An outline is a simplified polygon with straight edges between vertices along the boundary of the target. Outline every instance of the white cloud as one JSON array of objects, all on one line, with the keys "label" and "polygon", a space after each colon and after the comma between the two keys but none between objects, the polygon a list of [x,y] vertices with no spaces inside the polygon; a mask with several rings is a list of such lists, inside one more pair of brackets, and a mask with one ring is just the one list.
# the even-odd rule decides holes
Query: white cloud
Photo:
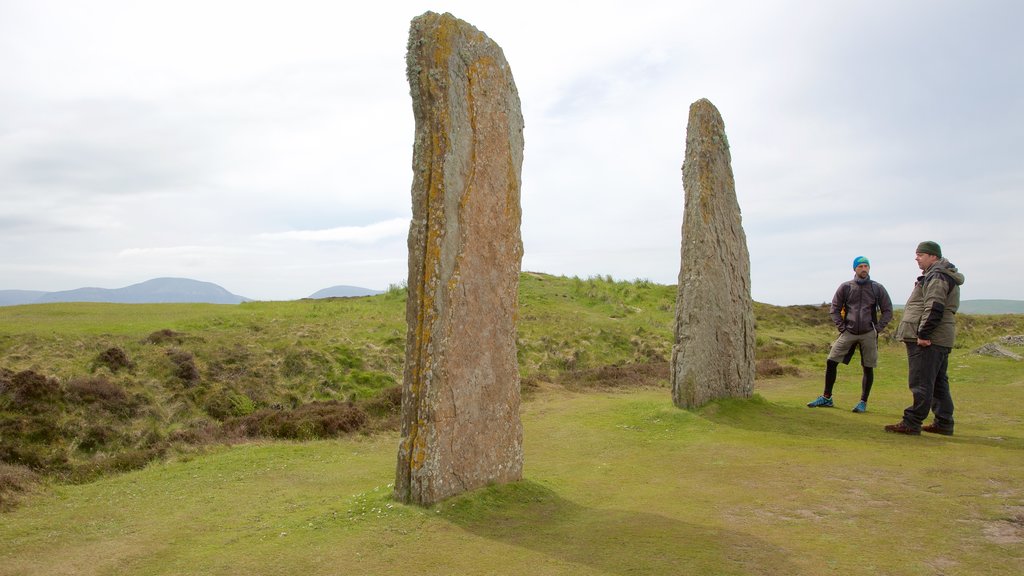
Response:
[{"label": "white cloud", "polygon": [[[454,0],[442,7],[484,31],[502,47],[515,75],[527,127],[522,197],[524,266],[547,273],[676,281],[683,201],[681,174],[688,106],[708,97],[723,114],[751,256],[754,298],[779,304],[823,302],[850,273],[848,259],[866,252],[877,276],[895,293],[909,274],[906,248],[927,237],[942,242],[968,276],[964,298],[1022,298],[1023,273],[991,257],[993,251],[1024,244],[1016,216],[1024,210],[1024,175],[1018,160],[1024,73],[1014,58],[1024,52],[1024,40],[1015,28],[1024,8],[1011,0],[971,3],[930,1],[833,3],[800,1],[556,2],[515,6]],[[199,276],[252,298],[296,298],[337,283],[382,288],[405,277],[413,123],[404,59],[409,19],[437,6],[423,0],[349,4],[325,0],[269,1],[10,0],[0,3],[0,246],[18,248],[5,253],[0,288],[55,290],[88,285],[124,286],[154,276]]]},{"label": "white cloud", "polygon": [[131,248],[120,251],[117,256],[121,258],[162,258],[166,257],[183,258],[201,258],[229,256],[251,252],[251,251],[219,246],[168,246],[170,247],[147,248]]},{"label": "white cloud", "polygon": [[347,226],[321,230],[302,230],[261,234],[257,237],[262,240],[287,240],[321,242],[333,242],[365,244],[378,242],[385,239],[404,236],[408,233],[409,219],[397,218],[362,226]]}]

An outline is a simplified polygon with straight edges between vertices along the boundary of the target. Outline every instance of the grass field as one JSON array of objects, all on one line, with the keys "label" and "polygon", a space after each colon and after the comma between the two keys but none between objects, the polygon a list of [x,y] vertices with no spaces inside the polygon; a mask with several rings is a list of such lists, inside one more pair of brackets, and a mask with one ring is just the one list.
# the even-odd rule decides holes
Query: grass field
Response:
[{"label": "grass field", "polygon": [[[897,343],[885,343],[868,413],[850,413],[859,393],[859,368],[841,365],[834,409],[808,409],[803,405],[819,393],[828,326],[819,322],[820,307],[759,308],[758,353],[798,372],[757,381],[754,399],[718,401],[692,412],[674,408],[665,379],[645,378],[642,386],[609,386],[599,381],[567,377],[611,363],[659,361],[666,294],[666,287],[545,281],[544,290],[526,285],[520,336],[524,376],[532,385],[523,405],[525,480],[464,495],[427,509],[401,505],[391,499],[398,434],[387,431],[300,442],[272,440],[210,445],[196,452],[172,452],[140,469],[72,485],[54,477],[35,485],[13,510],[0,514],[0,575],[87,574],[560,574],[1015,575],[1024,573],[1024,370],[1018,361],[976,355],[966,345],[954,350],[950,365],[957,420],[957,436],[904,437],[883,432],[909,402],[904,354]],[[1023,330],[1020,317],[964,319],[964,341],[971,344]],[[274,316],[299,318],[309,333],[330,333],[309,316],[308,304],[297,304]],[[237,314],[246,333],[268,319],[238,306],[219,315]],[[168,325],[140,314],[128,340]],[[190,325],[231,324],[196,311]],[[18,331],[0,321],[0,334],[8,334],[7,360]],[[563,312],[584,318],[574,330],[563,327]],[[73,334],[112,333],[76,322]],[[274,329],[288,334],[296,322],[282,318]],[[195,355],[207,375],[201,349]]]}]

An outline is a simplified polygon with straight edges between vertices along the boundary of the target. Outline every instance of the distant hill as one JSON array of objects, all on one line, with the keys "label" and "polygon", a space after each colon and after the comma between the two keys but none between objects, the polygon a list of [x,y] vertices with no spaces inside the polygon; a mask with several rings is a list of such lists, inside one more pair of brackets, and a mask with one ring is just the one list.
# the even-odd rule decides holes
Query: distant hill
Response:
[{"label": "distant hill", "polygon": [[966,314],[1024,314],[1024,301],[1018,300],[982,299],[975,300],[963,300],[960,305],[959,312]]},{"label": "distant hill", "polygon": [[34,302],[47,293],[43,291],[19,290],[0,290],[0,306],[20,305]]},{"label": "distant hill", "polygon": [[365,288],[352,286],[339,285],[320,290],[309,296],[310,299],[317,299],[339,297],[349,297],[370,296],[384,293],[381,291],[373,290]]},{"label": "distant hill", "polygon": [[236,304],[250,300],[229,292],[216,284],[183,278],[158,278],[117,289],[108,289],[91,287],[65,291],[49,292],[10,290],[0,291],[0,305],[9,305],[66,302],[143,303],[197,303]]}]

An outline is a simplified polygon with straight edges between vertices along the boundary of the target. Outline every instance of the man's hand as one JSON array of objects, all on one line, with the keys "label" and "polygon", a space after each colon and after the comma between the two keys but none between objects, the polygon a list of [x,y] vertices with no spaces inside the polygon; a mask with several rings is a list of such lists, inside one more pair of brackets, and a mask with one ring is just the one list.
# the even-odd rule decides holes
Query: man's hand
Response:
[{"label": "man's hand", "polygon": [[917,345],[923,347],[927,347],[931,345],[932,344],[931,340],[927,340],[919,338],[917,338]]}]

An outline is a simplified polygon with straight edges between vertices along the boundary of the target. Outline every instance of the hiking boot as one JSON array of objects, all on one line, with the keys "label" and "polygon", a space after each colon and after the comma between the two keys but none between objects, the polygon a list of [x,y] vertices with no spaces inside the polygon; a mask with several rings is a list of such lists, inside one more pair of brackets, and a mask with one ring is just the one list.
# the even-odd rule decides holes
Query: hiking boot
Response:
[{"label": "hiking boot", "polygon": [[822,395],[806,405],[809,407],[833,407],[833,401],[831,397],[826,397]]},{"label": "hiking boot", "polygon": [[920,429],[915,429],[908,426],[902,421],[898,423],[893,425],[885,425],[885,431],[890,432],[901,434],[910,435],[920,435],[921,431]]},{"label": "hiking boot", "polygon": [[940,435],[951,436],[953,435],[953,430],[951,429],[939,427],[938,425],[933,423],[933,424],[923,426],[921,429],[922,431]]},{"label": "hiking boot", "polygon": [[852,412],[857,413],[861,413],[866,412],[866,403],[865,401],[861,401],[857,403],[857,404],[852,410]]}]

